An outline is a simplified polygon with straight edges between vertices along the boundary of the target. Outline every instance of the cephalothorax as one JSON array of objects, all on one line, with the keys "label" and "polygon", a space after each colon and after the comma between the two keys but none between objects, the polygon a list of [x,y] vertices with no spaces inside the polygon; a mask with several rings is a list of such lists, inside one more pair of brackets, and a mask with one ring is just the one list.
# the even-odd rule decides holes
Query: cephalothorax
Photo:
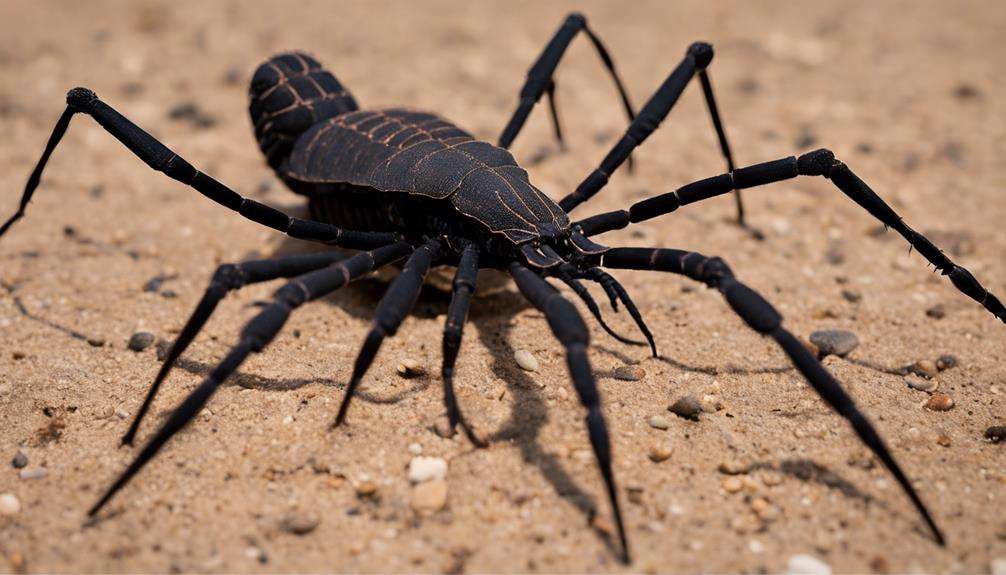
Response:
[{"label": "cephalothorax", "polygon": [[[309,200],[310,219],[299,219],[242,196],[188,163],[83,87],[69,91],[68,104],[26,186],[18,211],[0,229],[0,236],[23,215],[50,156],[76,113],[88,114],[150,166],[252,220],[296,238],[362,251],[352,256],[332,251],[221,265],[169,353],[122,443],[130,444],[162,381],[228,292],[252,283],[291,278],[244,328],[237,343],[200,386],[183,401],[89,513],[94,516],[173,435],[192,420],[219,387],[252,352],[262,352],[295,309],[383,266],[405,262],[377,306],[374,322],[358,356],[335,424],[342,423],[355,389],[373,361],[385,337],[394,335],[414,304],[429,268],[447,264],[457,268],[445,326],[442,371],[445,403],[452,428],[459,424],[473,443],[484,446],[460,412],[453,390],[454,367],[479,268],[493,267],[510,273],[522,294],[543,313],[565,352],[572,381],[585,409],[588,434],[606,485],[625,560],[630,559],[611,463],[611,449],[595,381],[588,360],[588,330],[576,309],[547,279],[556,278],[571,288],[609,334],[626,343],[643,344],[616,334],[601,319],[599,309],[581,280],[599,283],[614,306],[622,302],[656,355],[654,340],[626,291],[603,267],[678,273],[717,289],[747,326],[775,340],[821,397],[843,417],[898,481],[940,544],[945,540],[924,504],[872,426],[830,374],[796,337],[782,326],[782,317],[764,298],[736,279],[723,259],[675,249],[602,247],[589,237],[672,212],[685,205],[734,191],[740,225],[745,225],[739,190],[801,176],[824,176],[869,213],[902,236],[960,290],[1005,322],[1006,308],[972,276],[908,224],[828,149],[736,169],[706,71],[714,55],[710,45],[696,42],[636,116],[606,50],[579,14],[569,16],[529,71],[519,103],[496,145],[483,142],[436,115],[402,109],[363,111],[334,76],[305,54],[276,55],[258,68],[252,80],[250,110],[258,143],[278,177]],[[535,187],[507,149],[536,103],[547,93],[556,136],[563,141],[553,98],[553,73],[570,42],[580,32],[586,33],[612,76],[631,124],[597,168],[557,204]],[[693,77],[699,79],[728,171],[618,210],[571,222],[567,214],[602,189],[610,176],[660,124]]]}]

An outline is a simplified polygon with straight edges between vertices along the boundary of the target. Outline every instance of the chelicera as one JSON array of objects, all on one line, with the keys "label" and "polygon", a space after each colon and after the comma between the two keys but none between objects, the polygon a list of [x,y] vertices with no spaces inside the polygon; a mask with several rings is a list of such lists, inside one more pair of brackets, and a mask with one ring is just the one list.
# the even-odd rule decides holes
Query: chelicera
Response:
[{"label": "chelicera", "polygon": [[[171,349],[122,443],[130,444],[161,383],[227,293],[253,283],[289,278],[265,308],[244,327],[236,344],[204,380],[173,412],[89,513],[94,516],[192,418],[249,355],[265,350],[295,309],[377,269],[399,263],[402,268],[378,304],[373,323],[360,351],[334,425],[344,422],[353,394],[386,337],[394,335],[414,304],[428,271],[435,265],[457,268],[444,331],[442,374],[446,407],[452,429],[459,425],[474,444],[484,445],[460,411],[453,389],[454,367],[479,268],[496,268],[510,274],[523,296],[542,312],[566,354],[570,376],[586,413],[586,427],[609,498],[625,562],[630,558],[611,461],[612,453],[601,402],[588,359],[588,328],[573,304],[550,283],[551,278],[570,286],[600,322],[600,312],[582,280],[600,284],[613,305],[623,304],[646,339],[645,343],[622,337],[601,322],[605,330],[624,342],[646,345],[657,355],[653,338],[627,292],[604,268],[656,271],[683,275],[718,290],[747,326],[774,340],[824,401],[841,415],[901,485],[940,545],[945,540],[928,510],[873,427],[834,378],[782,323],[782,317],[763,297],[737,279],[722,259],[684,250],[607,247],[589,238],[717,196],[735,192],[740,224],[744,222],[739,190],[802,176],[822,176],[876,218],[901,235],[960,290],[1005,322],[1006,308],[969,273],[908,225],[875,192],[826,149],[737,169],[715,102],[708,71],[714,53],[710,45],[696,42],[636,116],[607,51],[580,14],[568,17],[529,71],[518,106],[495,145],[481,141],[437,115],[403,109],[362,111],[349,92],[313,58],[296,52],[274,56],[259,67],[252,79],[250,112],[259,145],[277,176],[293,191],[308,198],[311,219],[298,219],[243,196],[194,167],[85,88],[71,89],[63,112],[26,186],[18,211],[0,228],[2,235],[25,211],[50,156],[76,114],[88,114],[144,162],[246,218],[296,238],[360,252],[350,256],[336,250],[223,265],[215,272],[205,293]],[[623,136],[576,189],[556,203],[531,184],[527,173],[507,150],[541,97],[547,95],[557,138],[563,140],[555,107],[553,74],[568,45],[581,32],[586,34],[612,77],[630,122]],[[699,81],[728,171],[621,209],[572,222],[567,214],[602,190],[610,177],[655,130],[693,79]]]}]

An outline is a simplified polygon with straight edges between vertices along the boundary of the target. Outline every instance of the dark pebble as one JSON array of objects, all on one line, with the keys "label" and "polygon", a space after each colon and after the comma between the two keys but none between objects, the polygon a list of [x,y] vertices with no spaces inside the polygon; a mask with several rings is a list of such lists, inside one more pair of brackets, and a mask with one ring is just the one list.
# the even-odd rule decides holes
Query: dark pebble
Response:
[{"label": "dark pebble", "polygon": [[137,332],[131,336],[128,342],[128,349],[139,352],[144,350],[153,344],[155,340],[155,336],[151,333],[147,332]]},{"label": "dark pebble", "polygon": [[177,297],[179,295],[174,291],[169,289],[161,292],[161,296],[167,299],[172,299]]},{"label": "dark pebble", "polygon": [[1000,443],[1006,440],[1006,426],[990,426],[984,433],[984,438],[993,443]]},{"label": "dark pebble", "polygon": [[26,356],[25,352],[21,351],[15,351],[11,353],[14,360],[20,360],[25,358]]},{"label": "dark pebble", "polygon": [[833,355],[844,357],[853,351],[859,344],[859,340],[855,333],[843,330],[823,330],[812,332],[809,338],[811,342],[817,346],[822,356]]},{"label": "dark pebble", "polygon": [[677,400],[672,405],[668,407],[668,410],[680,417],[691,420],[697,421],[702,411],[702,407],[700,401],[693,396],[689,395],[685,395]]},{"label": "dark pebble", "polygon": [[18,451],[12,459],[11,464],[14,468],[19,469],[26,467],[28,463],[28,458],[22,451]]},{"label": "dark pebble", "polygon": [[862,298],[862,294],[856,291],[846,289],[842,291],[842,296],[847,301],[851,303],[858,303]]},{"label": "dark pebble", "polygon": [[103,347],[107,342],[102,338],[96,337],[92,337],[87,339],[88,344],[94,347]]},{"label": "dark pebble", "polygon": [[941,304],[937,304],[926,310],[926,316],[936,319],[941,319],[946,316],[946,312],[945,307]]},{"label": "dark pebble", "polygon": [[955,367],[958,365],[958,360],[956,356],[947,354],[948,355],[942,355],[936,360],[936,364],[937,368],[941,371]]},{"label": "dark pebble", "polygon": [[971,100],[977,98],[980,94],[979,90],[974,85],[963,83],[957,86],[954,91],[954,96],[962,100]]}]

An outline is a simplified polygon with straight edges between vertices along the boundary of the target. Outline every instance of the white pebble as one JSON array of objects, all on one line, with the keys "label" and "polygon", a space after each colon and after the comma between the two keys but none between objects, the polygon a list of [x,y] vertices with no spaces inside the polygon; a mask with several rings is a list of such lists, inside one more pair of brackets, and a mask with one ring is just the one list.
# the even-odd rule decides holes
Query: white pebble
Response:
[{"label": "white pebble", "polygon": [[0,495],[0,515],[14,515],[20,512],[22,507],[20,502],[16,495],[12,493],[4,493]]},{"label": "white pebble", "polygon": [[1006,557],[999,557],[1001,558],[996,558],[990,561],[990,571],[991,575],[1006,575]]},{"label": "white pebble", "polygon": [[904,380],[910,388],[928,393],[935,392],[939,386],[939,382],[934,379],[925,379],[913,374],[905,376]]},{"label": "white pebble", "polygon": [[532,372],[537,371],[539,363],[532,353],[523,349],[519,349],[513,354],[518,365],[524,370]]},{"label": "white pebble", "polygon": [[442,479],[446,476],[448,468],[447,462],[443,458],[418,456],[412,459],[409,465],[408,474],[409,480],[414,483],[419,483],[433,480]]},{"label": "white pebble", "polygon": [[786,573],[788,575],[830,575],[832,571],[830,566],[811,555],[800,554],[790,557]]},{"label": "white pebble", "polygon": [[30,469],[24,469],[20,471],[19,475],[22,480],[39,479],[46,477],[48,473],[46,468],[42,467]]},{"label": "white pebble", "polygon": [[748,544],[748,547],[751,552],[757,554],[764,552],[764,545],[760,541],[755,539],[751,539]]},{"label": "white pebble", "polygon": [[420,455],[423,450],[422,446],[418,443],[411,443],[408,447],[408,451],[414,455]]},{"label": "white pebble", "polygon": [[648,422],[650,426],[656,429],[664,430],[668,429],[670,425],[667,419],[658,415],[656,415],[649,418]]}]

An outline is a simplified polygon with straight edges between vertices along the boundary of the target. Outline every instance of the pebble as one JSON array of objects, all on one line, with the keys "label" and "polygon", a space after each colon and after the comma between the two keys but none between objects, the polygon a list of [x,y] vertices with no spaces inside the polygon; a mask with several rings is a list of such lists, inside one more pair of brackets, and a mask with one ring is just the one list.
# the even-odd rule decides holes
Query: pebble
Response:
[{"label": "pebble", "polygon": [[941,392],[937,392],[932,395],[924,405],[928,409],[935,411],[948,411],[954,407],[954,400],[948,395]]},{"label": "pebble", "polygon": [[938,373],[938,369],[936,363],[930,360],[920,360],[911,366],[911,371],[917,375],[927,378],[934,378]]},{"label": "pebble", "polygon": [[624,365],[614,369],[612,376],[616,379],[626,381],[638,381],[644,378],[646,374],[645,370],[638,366],[628,365]]},{"label": "pebble", "polygon": [[717,470],[720,472],[729,475],[736,475],[745,474],[752,470],[753,464],[747,460],[729,460],[719,463]]},{"label": "pebble", "polygon": [[739,477],[735,476],[731,476],[726,478],[722,482],[722,487],[726,492],[731,493],[736,493],[740,491],[743,487],[743,483]]},{"label": "pebble", "polygon": [[426,370],[419,361],[412,358],[404,358],[398,365],[396,369],[398,375],[406,379],[418,377],[425,374]]},{"label": "pebble", "polygon": [[14,468],[19,469],[26,467],[28,463],[28,456],[21,451],[18,451],[12,459],[11,464]]},{"label": "pebble", "polygon": [[356,484],[355,490],[358,497],[365,498],[373,497],[377,493],[378,487],[374,482],[365,480]]},{"label": "pebble", "polygon": [[800,554],[790,557],[786,571],[786,575],[830,575],[832,571],[830,566],[818,559],[809,555]]},{"label": "pebble", "polygon": [[664,430],[668,429],[670,425],[667,419],[660,415],[656,415],[649,418],[648,422],[650,426],[656,429]]},{"label": "pebble", "polygon": [[938,389],[939,385],[938,381],[930,379],[924,379],[913,374],[905,376],[904,380],[910,388],[928,393],[933,393]]},{"label": "pebble", "polygon": [[420,483],[435,480],[440,480],[447,476],[448,464],[443,458],[433,457],[417,456],[412,459],[409,465],[408,474],[409,480],[414,483]]},{"label": "pebble", "polygon": [[1006,575],[1006,557],[1002,557],[998,558],[990,560],[990,575]]},{"label": "pebble", "polygon": [[684,395],[667,408],[668,410],[680,417],[696,421],[699,419],[699,415],[702,411],[702,406],[698,399],[691,395]]},{"label": "pebble", "polygon": [[447,500],[448,486],[447,482],[443,479],[436,479],[416,485],[412,491],[411,505],[414,510],[419,511],[438,511],[444,508]]},{"label": "pebble", "polygon": [[20,479],[24,480],[39,479],[45,478],[48,474],[47,468],[42,467],[39,467],[31,469],[22,469],[19,474]]},{"label": "pebble", "polygon": [[948,355],[942,355],[936,360],[936,364],[937,368],[941,371],[955,367],[958,363],[958,360],[956,356],[947,354]]},{"label": "pebble", "polygon": [[984,431],[984,438],[992,443],[1000,443],[1006,440],[1006,426],[990,426]]},{"label": "pebble", "polygon": [[672,452],[670,448],[664,445],[652,445],[648,452],[648,457],[654,462],[661,462],[671,458]]},{"label": "pebble", "polygon": [[518,365],[523,369],[530,372],[534,372],[538,370],[539,366],[539,363],[532,353],[523,349],[515,350],[514,357]]},{"label": "pebble", "polygon": [[25,358],[26,356],[25,352],[18,350],[12,352],[12,358],[15,360],[20,360]]},{"label": "pebble", "polygon": [[421,444],[417,443],[410,443],[408,447],[408,451],[412,454],[417,456],[422,454],[423,449]]},{"label": "pebble", "polygon": [[135,332],[130,338],[127,345],[130,350],[138,352],[144,350],[154,343],[155,337],[151,332]]},{"label": "pebble", "polygon": [[20,512],[22,508],[20,500],[12,493],[4,493],[0,495],[0,515],[8,515],[6,516],[14,515]]},{"label": "pebble", "polygon": [[843,298],[847,301],[851,303],[856,303],[862,300],[862,294],[856,291],[845,289],[841,291]]},{"label": "pebble", "polygon": [[279,524],[280,529],[286,532],[297,535],[305,535],[313,531],[320,523],[318,516],[311,513],[298,510],[293,510],[283,517]]},{"label": "pebble", "polygon": [[936,319],[943,319],[946,315],[946,310],[944,304],[936,304],[925,311],[927,316]]},{"label": "pebble", "polygon": [[844,357],[853,351],[859,344],[859,340],[854,332],[843,330],[822,330],[811,333],[809,338],[811,342],[819,348],[821,355],[836,355],[840,357]]},{"label": "pebble", "polygon": [[952,443],[950,437],[944,434],[941,434],[937,437],[936,442],[937,444],[944,447],[950,447]]}]

